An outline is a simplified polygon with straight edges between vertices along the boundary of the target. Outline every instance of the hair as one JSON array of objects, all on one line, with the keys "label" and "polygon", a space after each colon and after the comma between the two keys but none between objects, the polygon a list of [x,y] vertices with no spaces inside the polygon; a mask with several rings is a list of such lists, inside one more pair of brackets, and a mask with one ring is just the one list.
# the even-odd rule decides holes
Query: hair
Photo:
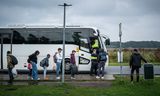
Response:
[{"label": "hair", "polygon": [[11,51],[7,51],[7,55],[12,53],[11,52]]},{"label": "hair", "polygon": [[63,49],[59,48],[58,47],[58,51]]},{"label": "hair", "polygon": [[135,49],[132,51],[139,52],[137,51],[139,50]]},{"label": "hair", "polygon": [[47,57],[50,57],[50,54],[47,54]]},{"label": "hair", "polygon": [[39,54],[40,53],[37,49],[35,52],[35,54]]}]

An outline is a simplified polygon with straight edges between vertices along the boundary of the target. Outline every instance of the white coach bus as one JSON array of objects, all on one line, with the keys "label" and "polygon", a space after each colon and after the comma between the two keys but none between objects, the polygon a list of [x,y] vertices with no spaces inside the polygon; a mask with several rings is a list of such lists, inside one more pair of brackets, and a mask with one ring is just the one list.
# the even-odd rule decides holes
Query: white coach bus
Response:
[{"label": "white coach bus", "polygon": [[[57,50],[59,48],[63,48],[63,43],[62,45],[63,39],[63,27],[49,26],[11,26],[9,27],[0,27],[0,40],[1,44],[0,49],[1,49],[0,60],[0,68],[3,69],[7,69],[7,62],[6,55],[7,51],[11,51],[13,55],[17,57],[18,61],[18,65],[16,65],[16,69],[22,70],[26,70],[28,68],[24,67],[24,64],[28,64],[27,63],[28,56],[38,50],[40,51],[40,55],[38,57],[38,70],[42,70],[42,67],[40,67],[39,63],[47,54],[51,54],[51,58],[49,60],[50,63],[48,69],[52,71],[54,63],[53,60],[53,56]],[[91,42],[93,38],[97,38],[98,42],[99,42],[99,46],[107,51],[106,46],[107,45],[109,45],[109,38],[104,36],[105,35],[101,36],[99,30],[95,28],[90,27],[72,26],[66,26],[66,30],[65,35],[66,33],[65,50],[65,70],[66,70],[70,69],[68,67],[70,55],[72,51],[72,50],[76,50],[76,63],[78,67],[78,71],[89,71],[91,66],[91,58],[90,60],[91,54]],[[107,67],[108,63],[108,61],[106,65]]]}]

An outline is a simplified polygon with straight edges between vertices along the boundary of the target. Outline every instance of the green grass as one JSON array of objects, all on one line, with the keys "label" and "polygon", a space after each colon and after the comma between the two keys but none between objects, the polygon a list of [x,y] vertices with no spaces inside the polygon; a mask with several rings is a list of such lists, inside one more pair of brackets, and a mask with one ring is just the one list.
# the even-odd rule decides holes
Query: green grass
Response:
[{"label": "green grass", "polygon": [[[120,63],[109,63],[109,66],[120,66]],[[155,62],[157,63],[150,63],[148,64],[153,64],[157,66],[160,66],[160,62]],[[129,63],[121,63],[123,67],[124,66],[129,66]]]},{"label": "green grass", "polygon": [[24,85],[8,86],[6,85],[0,86],[0,96],[160,96],[160,78],[155,78],[154,82],[153,80],[146,81],[141,78],[141,81],[138,83],[134,82],[134,84],[131,84],[130,81],[129,77],[123,77],[121,80],[120,77],[115,77],[117,78],[114,82],[113,80],[112,86],[108,88],[102,87],[103,88],[95,87],[79,87],[68,84],[60,84],[52,86],[53,85],[48,86],[50,85],[28,85],[30,86]]}]

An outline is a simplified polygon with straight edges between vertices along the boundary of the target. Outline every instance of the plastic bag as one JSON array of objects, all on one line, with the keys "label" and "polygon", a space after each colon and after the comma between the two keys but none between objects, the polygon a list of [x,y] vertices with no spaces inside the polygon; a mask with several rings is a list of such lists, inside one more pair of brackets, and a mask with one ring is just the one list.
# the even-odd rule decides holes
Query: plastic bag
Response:
[{"label": "plastic bag", "polygon": [[13,77],[17,77],[18,73],[17,74],[17,69],[15,68],[12,69]]}]

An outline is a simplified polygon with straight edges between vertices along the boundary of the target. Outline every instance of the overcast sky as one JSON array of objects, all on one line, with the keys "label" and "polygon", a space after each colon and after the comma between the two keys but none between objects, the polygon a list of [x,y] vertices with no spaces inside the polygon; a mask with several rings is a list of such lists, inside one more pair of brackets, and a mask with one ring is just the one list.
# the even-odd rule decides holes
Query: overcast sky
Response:
[{"label": "overcast sky", "polygon": [[0,26],[4,26],[14,24],[29,24],[44,25],[42,24],[48,25],[52,24],[53,25],[63,25],[63,8],[57,5],[62,4],[65,2],[69,4],[72,4],[72,6],[67,8],[67,25],[80,25],[97,27],[101,32],[102,33],[107,35],[110,37],[111,41],[118,41],[119,39],[119,26],[118,26],[121,21],[122,25],[122,40],[123,42],[130,41],[160,41],[160,0],[0,0]]}]

